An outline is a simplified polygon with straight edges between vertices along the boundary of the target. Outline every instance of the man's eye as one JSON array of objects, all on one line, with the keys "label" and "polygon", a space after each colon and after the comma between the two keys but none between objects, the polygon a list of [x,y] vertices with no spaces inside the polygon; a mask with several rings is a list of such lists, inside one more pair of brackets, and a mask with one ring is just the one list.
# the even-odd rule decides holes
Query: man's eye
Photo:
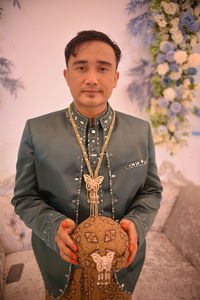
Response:
[{"label": "man's eye", "polygon": [[82,71],[86,70],[86,67],[82,66],[80,66],[76,68],[77,70]]},{"label": "man's eye", "polygon": [[104,67],[100,67],[99,69],[101,72],[105,72],[109,70],[108,69]]}]

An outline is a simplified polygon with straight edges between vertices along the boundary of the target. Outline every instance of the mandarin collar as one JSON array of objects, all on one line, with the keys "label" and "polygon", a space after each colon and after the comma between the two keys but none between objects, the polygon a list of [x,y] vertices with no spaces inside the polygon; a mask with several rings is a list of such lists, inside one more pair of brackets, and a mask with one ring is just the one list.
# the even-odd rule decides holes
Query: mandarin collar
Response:
[{"label": "mandarin collar", "polygon": [[94,125],[92,126],[91,124],[91,120],[79,113],[74,104],[75,103],[71,103],[70,106],[72,114],[72,115],[77,126],[79,128],[83,130],[86,130],[86,127],[89,126],[89,127],[95,127],[99,125],[99,122],[105,131],[109,129],[112,120],[113,112],[113,111],[109,103],[107,103],[107,107],[105,111],[99,115],[94,119]]}]

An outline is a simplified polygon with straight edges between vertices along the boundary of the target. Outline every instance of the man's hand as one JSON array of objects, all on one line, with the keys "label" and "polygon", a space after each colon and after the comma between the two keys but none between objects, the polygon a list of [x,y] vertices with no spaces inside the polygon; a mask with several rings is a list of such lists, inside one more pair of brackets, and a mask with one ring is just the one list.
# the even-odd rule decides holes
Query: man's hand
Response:
[{"label": "man's hand", "polygon": [[70,237],[70,233],[72,232],[75,227],[75,222],[71,219],[67,219],[61,222],[58,228],[55,240],[59,249],[60,255],[62,259],[70,263],[77,264],[78,264],[78,258],[74,251],[77,251],[77,247]]},{"label": "man's hand", "polygon": [[129,238],[129,256],[127,262],[128,263],[124,266],[126,267],[133,261],[136,255],[138,249],[137,238],[137,231],[136,231],[134,223],[127,219],[122,219],[120,222],[120,224],[124,231],[128,234]]}]

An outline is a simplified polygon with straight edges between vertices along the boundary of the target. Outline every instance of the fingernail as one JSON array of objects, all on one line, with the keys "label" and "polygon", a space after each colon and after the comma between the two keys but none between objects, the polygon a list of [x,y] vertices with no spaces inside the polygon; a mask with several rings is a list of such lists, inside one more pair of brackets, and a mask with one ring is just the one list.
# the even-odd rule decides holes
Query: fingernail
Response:
[{"label": "fingernail", "polygon": [[61,225],[63,228],[67,228],[68,226],[68,222],[67,221],[63,221],[62,223],[61,221]]},{"label": "fingernail", "polygon": [[121,227],[126,230],[127,229],[127,225],[126,224],[122,224]]}]

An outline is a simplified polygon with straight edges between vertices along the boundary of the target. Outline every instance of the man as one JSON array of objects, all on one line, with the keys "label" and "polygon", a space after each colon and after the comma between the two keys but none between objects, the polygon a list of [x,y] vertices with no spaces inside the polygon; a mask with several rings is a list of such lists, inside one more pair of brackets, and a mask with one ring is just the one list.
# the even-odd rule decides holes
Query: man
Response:
[{"label": "man", "polygon": [[[79,32],[67,45],[65,50],[66,68],[63,73],[72,95],[73,102],[68,110],[63,110],[35,118],[27,121],[22,138],[18,156],[15,192],[12,202],[16,212],[32,230],[32,243],[34,252],[42,274],[47,292],[46,299],[58,298],[63,299],[130,299],[141,270],[144,261],[145,251],[145,236],[153,222],[159,206],[162,188],[157,173],[153,144],[150,127],[148,122],[117,112],[113,111],[108,102],[114,88],[116,87],[119,75],[117,69],[121,54],[119,47],[104,33],[91,30]],[[83,177],[88,173],[86,161],[88,156],[88,162],[94,172],[98,163],[103,145],[109,135],[109,139],[98,174],[104,177],[98,192],[99,202],[98,213],[112,218],[119,222],[129,237],[129,255],[128,260],[124,268],[115,273],[111,286],[104,289],[96,285],[94,290],[88,291],[84,282],[92,278],[86,278],[84,271],[78,264],[78,258],[76,254],[77,247],[70,236],[75,227],[89,216],[89,208],[86,187]],[[115,118],[112,133],[109,131],[115,114]],[[80,145],[82,143],[86,150],[82,152]],[[76,129],[72,127],[72,118]]]}]

